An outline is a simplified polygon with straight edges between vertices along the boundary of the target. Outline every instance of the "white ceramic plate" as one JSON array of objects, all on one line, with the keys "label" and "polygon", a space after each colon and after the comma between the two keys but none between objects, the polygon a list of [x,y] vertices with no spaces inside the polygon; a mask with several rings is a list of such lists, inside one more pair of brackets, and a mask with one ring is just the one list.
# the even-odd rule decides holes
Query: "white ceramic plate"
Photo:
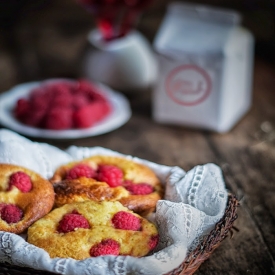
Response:
[{"label": "white ceramic plate", "polygon": [[0,95],[0,124],[5,127],[9,128],[21,134],[33,137],[38,137],[56,139],[72,139],[100,135],[109,132],[118,128],[127,122],[131,116],[131,110],[129,102],[124,95],[114,91],[105,85],[96,83],[96,84],[109,101],[112,107],[111,113],[106,118],[89,128],[83,129],[57,130],[53,130],[41,129],[25,125],[20,122],[13,116],[12,111],[18,99],[23,97],[27,97],[31,90],[40,84],[40,82],[30,82],[22,84],[16,86],[10,90]]}]

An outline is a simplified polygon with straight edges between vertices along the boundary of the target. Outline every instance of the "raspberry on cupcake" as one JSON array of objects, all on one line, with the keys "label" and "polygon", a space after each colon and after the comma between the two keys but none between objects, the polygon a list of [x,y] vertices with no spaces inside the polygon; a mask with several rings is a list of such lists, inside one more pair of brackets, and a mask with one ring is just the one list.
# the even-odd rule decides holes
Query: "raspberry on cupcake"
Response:
[{"label": "raspberry on cupcake", "polygon": [[120,244],[116,241],[111,239],[106,239],[104,240],[103,240],[99,243],[92,246],[90,250],[90,253],[91,257],[95,257],[107,255],[119,255]]},{"label": "raspberry on cupcake", "polygon": [[25,173],[21,171],[19,171],[12,174],[9,179],[9,186],[8,190],[11,190],[13,186],[17,187],[20,191],[24,193],[29,192],[32,188],[32,183],[30,177],[30,176]]},{"label": "raspberry on cupcake", "polygon": [[136,216],[128,212],[123,211],[119,211],[113,216],[112,221],[113,224],[116,229],[130,230],[137,231],[141,229],[141,223],[140,219]]},{"label": "raspberry on cupcake", "polygon": [[7,204],[0,207],[0,218],[7,223],[10,224],[19,222],[22,219],[23,215],[23,211],[17,206],[13,204]]},{"label": "raspberry on cupcake", "polygon": [[95,170],[88,165],[84,164],[85,163],[81,163],[77,165],[76,165],[71,169],[68,172],[66,176],[66,179],[76,179],[81,177],[92,178],[96,176],[96,174]]},{"label": "raspberry on cupcake", "polygon": [[123,175],[123,174],[122,170],[118,167],[114,165],[109,165],[105,164],[103,165],[99,165],[98,168],[97,175],[97,179],[100,181],[106,182],[110,187],[116,187],[122,185]]},{"label": "raspberry on cupcake", "polygon": [[90,228],[90,227],[89,223],[85,217],[74,211],[71,213],[69,213],[65,215],[59,223],[58,226],[57,231],[60,233],[67,233],[78,229],[79,228]]}]

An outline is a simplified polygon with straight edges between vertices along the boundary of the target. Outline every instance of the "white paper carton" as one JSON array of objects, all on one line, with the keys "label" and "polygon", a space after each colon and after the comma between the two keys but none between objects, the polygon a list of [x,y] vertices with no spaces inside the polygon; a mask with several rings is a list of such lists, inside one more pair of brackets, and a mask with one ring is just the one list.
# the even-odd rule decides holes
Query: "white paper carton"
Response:
[{"label": "white paper carton", "polygon": [[153,117],[157,122],[176,124],[212,130],[218,132],[228,132],[242,116],[247,112],[251,105],[254,49],[254,36],[240,25],[241,18],[238,12],[205,6],[180,3],[175,2],[170,4],[153,44],[158,60],[159,72],[158,79],[154,87],[153,96]]}]

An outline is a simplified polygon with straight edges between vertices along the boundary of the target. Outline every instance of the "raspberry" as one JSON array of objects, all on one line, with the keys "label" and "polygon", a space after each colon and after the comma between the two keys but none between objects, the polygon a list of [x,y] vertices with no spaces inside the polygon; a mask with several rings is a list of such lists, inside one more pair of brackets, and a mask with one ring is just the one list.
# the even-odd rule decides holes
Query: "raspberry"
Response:
[{"label": "raspberry", "polygon": [[26,116],[21,119],[22,122],[27,125],[35,127],[40,127],[41,124],[45,115],[45,111],[41,109],[39,110],[40,109],[33,110],[35,109],[30,109],[26,115]]},{"label": "raspberry", "polygon": [[33,109],[38,110],[42,110],[46,111],[48,109],[48,105],[50,101],[50,96],[46,92],[42,90],[41,93],[38,89],[37,92],[32,95],[30,99],[31,107]]},{"label": "raspberry", "polygon": [[85,164],[78,164],[68,171],[68,175],[67,173],[66,179],[76,179],[82,177],[92,178],[95,177],[96,173],[94,169],[89,166]]},{"label": "raspberry", "polygon": [[76,213],[78,212],[72,212],[74,213],[66,214],[59,223],[57,231],[60,233],[67,233],[73,231],[78,228],[83,228],[87,229],[91,227],[90,226],[86,218],[80,214]]},{"label": "raspberry", "polygon": [[64,98],[69,96],[70,95],[72,90],[73,90],[75,85],[73,83],[62,81],[58,81],[60,82],[55,82],[46,84],[46,88],[50,90],[50,93],[52,93],[54,98],[57,96],[60,96]]},{"label": "raspberry", "polygon": [[111,187],[116,187],[122,185],[123,173],[121,169],[116,166],[112,165],[99,165],[98,169],[97,180],[105,182]]},{"label": "raspberry", "polygon": [[90,127],[107,115],[107,112],[108,114],[110,108],[109,107],[105,102],[93,102],[79,108],[79,109],[74,112],[73,118],[74,124],[76,128],[86,128]]},{"label": "raspberry", "polygon": [[63,107],[65,108],[54,108],[50,110],[47,114],[45,118],[45,123],[44,127],[47,129],[58,130],[63,130],[72,128],[72,118],[73,112],[71,108],[67,108]]},{"label": "raspberry", "polygon": [[71,92],[72,88],[73,90],[73,86],[71,83],[63,82],[55,82],[57,83],[47,84],[49,92],[52,93],[51,106],[53,107],[66,108],[70,108],[72,105],[74,101],[74,96]]},{"label": "raspberry", "polygon": [[159,241],[159,235],[154,235],[156,236],[152,236],[149,242],[149,246],[150,250],[153,250],[157,245]]},{"label": "raspberry", "polygon": [[154,190],[154,188],[150,185],[146,183],[142,183],[134,184],[135,183],[129,184],[127,183],[125,186],[126,189],[133,195],[146,195],[152,193]]},{"label": "raspberry", "polygon": [[32,188],[32,183],[30,177],[25,173],[21,171],[17,171],[19,172],[13,173],[10,177],[9,182],[9,186],[8,190],[11,190],[13,185],[14,186],[17,187],[20,191],[24,193],[29,192]]},{"label": "raspberry", "polygon": [[85,95],[86,96],[92,101],[104,101],[105,99],[103,95],[101,95],[101,92],[97,86],[93,85],[94,84],[84,79],[80,79],[78,82],[78,92]]},{"label": "raspberry", "polygon": [[23,211],[17,206],[12,204],[8,204],[1,207],[1,210],[0,215],[2,220],[6,221],[8,224],[15,223],[19,222],[22,218],[23,216]]},{"label": "raspberry", "polygon": [[65,96],[63,95],[56,95],[53,99],[51,103],[51,107],[54,108],[71,108],[75,100],[70,94],[69,94]]},{"label": "raspberry", "polygon": [[94,257],[106,255],[119,255],[120,245],[118,242],[112,239],[106,239],[91,247],[90,252],[91,257]]},{"label": "raspberry", "polygon": [[119,211],[113,216],[112,221],[113,224],[116,229],[121,229],[128,230],[139,231],[141,227],[141,222],[139,218],[132,214],[128,212],[123,211]]},{"label": "raspberry", "polygon": [[17,101],[16,106],[14,112],[15,112],[15,116],[20,120],[22,119],[22,117],[26,116],[30,107],[29,105],[29,101],[23,98],[22,98]]},{"label": "raspberry", "polygon": [[76,94],[74,97],[72,104],[72,106],[76,109],[82,108],[83,107],[89,104],[89,102],[88,98],[84,95],[80,94]]},{"label": "raspberry", "polygon": [[41,98],[36,96],[34,96],[30,98],[30,100],[23,99],[23,98],[18,100],[17,103],[15,110],[15,115],[19,120],[25,124],[38,127],[43,119],[44,116],[47,110],[47,102],[44,100],[43,95]]}]

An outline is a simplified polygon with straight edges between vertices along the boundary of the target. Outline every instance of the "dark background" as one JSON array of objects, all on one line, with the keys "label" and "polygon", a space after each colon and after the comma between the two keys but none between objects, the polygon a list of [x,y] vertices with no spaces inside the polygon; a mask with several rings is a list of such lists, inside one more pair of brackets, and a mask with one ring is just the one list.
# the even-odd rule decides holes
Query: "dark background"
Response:
[{"label": "dark background", "polygon": [[[4,91],[16,83],[52,77],[77,77],[79,74],[79,63],[87,42],[86,39],[88,31],[94,27],[94,18],[73,0],[0,0],[0,91]],[[275,21],[275,0],[206,0],[202,1],[188,1],[188,2],[204,4],[239,10],[243,17],[242,24],[254,34],[256,41],[256,45],[255,54],[257,58],[262,58],[270,62],[275,62],[275,33],[274,29]],[[165,0],[155,0],[150,8],[146,10],[138,22],[136,27],[152,42],[156,32],[152,33],[152,29],[157,30],[160,23],[166,10],[167,4],[173,1]],[[152,28],[152,24],[156,27]]]}]

